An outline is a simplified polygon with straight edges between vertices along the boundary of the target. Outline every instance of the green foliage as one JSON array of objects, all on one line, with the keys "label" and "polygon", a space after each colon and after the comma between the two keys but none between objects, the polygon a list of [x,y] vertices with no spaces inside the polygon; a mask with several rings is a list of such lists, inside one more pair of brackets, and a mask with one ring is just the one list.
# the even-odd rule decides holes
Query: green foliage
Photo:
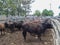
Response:
[{"label": "green foliage", "polygon": [[[23,0],[0,0],[0,15],[4,15],[2,14],[7,15],[25,15],[26,14],[26,10],[24,10],[22,6],[21,5],[21,4],[24,5],[23,2],[28,3],[28,0],[27,1]],[[31,1],[32,0],[30,0],[30,1]],[[27,4],[26,3],[26,5],[27,5]]]},{"label": "green foliage", "polygon": [[60,17],[60,12],[59,15]]},{"label": "green foliage", "polygon": [[34,14],[36,16],[40,16],[41,14],[39,10],[36,10]]},{"label": "green foliage", "polygon": [[48,10],[46,9],[44,9],[42,13],[43,16],[48,16]]},{"label": "green foliage", "polygon": [[6,15],[7,17],[8,13],[8,9],[7,9],[5,10],[4,11],[4,15]]},{"label": "green foliage", "polygon": [[60,5],[58,8],[60,9]]},{"label": "green foliage", "polygon": [[43,16],[53,16],[53,14],[54,14],[52,10],[50,10],[44,9],[42,13]]},{"label": "green foliage", "polygon": [[[60,5],[59,8],[60,10]],[[60,12],[59,15],[60,17]]]},{"label": "green foliage", "polygon": [[52,10],[49,10],[48,14],[49,16],[53,16],[53,14],[54,14]]}]

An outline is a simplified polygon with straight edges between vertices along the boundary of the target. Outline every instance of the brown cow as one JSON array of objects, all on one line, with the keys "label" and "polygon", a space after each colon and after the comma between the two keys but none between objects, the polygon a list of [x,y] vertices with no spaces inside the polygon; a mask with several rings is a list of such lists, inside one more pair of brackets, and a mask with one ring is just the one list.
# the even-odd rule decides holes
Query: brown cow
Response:
[{"label": "brown cow", "polygon": [[5,35],[5,27],[4,23],[0,23],[0,27],[1,35],[3,34],[3,31]]}]

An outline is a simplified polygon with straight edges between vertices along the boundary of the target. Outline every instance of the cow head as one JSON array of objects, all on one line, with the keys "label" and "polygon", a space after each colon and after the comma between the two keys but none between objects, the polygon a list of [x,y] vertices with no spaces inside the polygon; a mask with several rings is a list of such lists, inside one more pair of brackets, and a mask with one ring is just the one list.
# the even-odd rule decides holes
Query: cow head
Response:
[{"label": "cow head", "polygon": [[43,26],[47,29],[53,29],[53,25],[51,24],[51,20],[50,19],[46,19],[43,24]]}]

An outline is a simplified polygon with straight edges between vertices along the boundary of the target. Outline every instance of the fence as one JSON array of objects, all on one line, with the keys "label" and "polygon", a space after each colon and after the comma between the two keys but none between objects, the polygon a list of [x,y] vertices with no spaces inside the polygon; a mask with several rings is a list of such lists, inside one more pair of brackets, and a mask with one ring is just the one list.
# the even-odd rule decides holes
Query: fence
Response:
[{"label": "fence", "polygon": [[9,15],[7,18],[5,15],[0,15],[0,22],[5,21],[10,21],[8,20],[15,21],[19,21],[24,20],[22,21],[27,20],[32,20],[30,21],[38,19],[38,20],[41,19],[50,18],[54,18],[56,17],[48,16],[41,16],[37,17],[39,16],[27,15],[26,17],[24,16],[17,16],[19,15],[13,16]]}]

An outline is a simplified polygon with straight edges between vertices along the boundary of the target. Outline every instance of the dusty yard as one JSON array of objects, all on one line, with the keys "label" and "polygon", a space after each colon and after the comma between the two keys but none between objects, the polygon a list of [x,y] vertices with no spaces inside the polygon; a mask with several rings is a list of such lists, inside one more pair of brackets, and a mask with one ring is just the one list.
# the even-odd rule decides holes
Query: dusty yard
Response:
[{"label": "dusty yard", "polygon": [[41,41],[38,39],[32,36],[28,33],[27,37],[27,41],[25,43],[22,35],[22,31],[18,31],[11,34],[12,33],[7,33],[3,36],[0,36],[0,45],[54,45],[53,42],[52,34],[50,30],[49,32],[48,29],[45,34],[41,36],[42,41]]}]

